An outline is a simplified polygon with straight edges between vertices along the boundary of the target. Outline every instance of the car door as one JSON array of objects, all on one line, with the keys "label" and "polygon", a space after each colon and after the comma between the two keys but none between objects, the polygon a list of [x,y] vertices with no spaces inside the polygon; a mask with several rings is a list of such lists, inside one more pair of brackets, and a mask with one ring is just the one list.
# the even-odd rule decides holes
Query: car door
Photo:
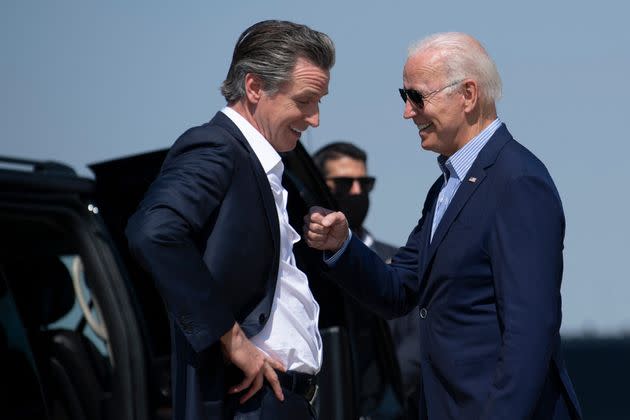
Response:
[{"label": "car door", "polygon": [[[148,419],[144,354],[140,331],[133,309],[132,299],[118,257],[96,207],[91,200],[94,187],[93,181],[79,177],[70,169],[62,165],[37,162],[21,161],[22,168],[0,171],[0,264],[5,291],[2,300],[7,303],[2,312],[10,354],[28,356],[19,369],[3,370],[2,376],[11,385],[33,376],[29,368],[34,366],[47,413],[50,419],[143,420]],[[27,343],[29,354],[14,344],[21,335]],[[11,388],[17,395],[10,398],[17,401],[28,396],[27,392]],[[0,417],[10,419],[29,418],[17,413],[13,418],[1,410]]]},{"label": "car door", "polygon": [[0,373],[0,404],[3,418],[32,420],[39,419],[47,419],[48,415],[40,380],[31,349],[19,314],[13,296],[10,291],[2,266],[0,266]]}]

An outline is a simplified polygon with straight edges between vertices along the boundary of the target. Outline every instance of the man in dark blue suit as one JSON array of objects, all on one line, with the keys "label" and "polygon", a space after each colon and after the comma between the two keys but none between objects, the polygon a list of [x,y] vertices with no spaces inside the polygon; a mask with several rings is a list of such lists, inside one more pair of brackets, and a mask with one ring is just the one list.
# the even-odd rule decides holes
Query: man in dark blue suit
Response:
[{"label": "man in dark blue suit", "polygon": [[342,213],[314,207],[304,221],[308,245],[325,251],[326,264],[332,277],[348,292],[383,316],[391,318],[415,310],[421,319],[420,336],[421,384],[420,419],[580,419],[580,408],[565,367],[560,347],[562,255],[565,224],[560,197],[546,168],[534,155],[512,138],[506,127],[497,117],[495,103],[501,92],[501,82],[494,63],[480,43],[470,36],[458,32],[429,36],[411,48],[404,70],[401,97],[405,103],[404,118],[411,119],[418,128],[422,148],[439,153],[438,161],[442,174],[429,190],[418,225],[412,231],[406,244],[387,265],[350,233],[346,217]]},{"label": "man in dark blue suit", "polygon": [[313,405],[317,390],[316,376],[322,364],[322,341],[317,327],[319,308],[310,291],[307,278],[296,266],[292,246],[300,237],[290,226],[286,209],[287,193],[281,183],[284,166],[278,153],[293,149],[305,129],[319,126],[319,101],[328,91],[330,72],[335,56],[333,43],[328,36],[302,25],[281,21],[262,21],[245,30],[237,41],[228,74],[220,89],[228,104],[208,123],[188,130],[172,146],[157,178],[150,187],[137,211],[130,219],[126,231],[131,251],[154,279],[166,305],[171,322],[172,348],[172,378],[175,419],[245,418],[250,419],[290,419],[315,418]]}]

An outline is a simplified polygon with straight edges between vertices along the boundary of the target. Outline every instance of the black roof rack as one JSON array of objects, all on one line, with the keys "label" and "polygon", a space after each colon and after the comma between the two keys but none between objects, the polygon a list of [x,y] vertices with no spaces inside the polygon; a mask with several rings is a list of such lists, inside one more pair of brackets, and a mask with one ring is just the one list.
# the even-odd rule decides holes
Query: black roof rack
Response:
[{"label": "black roof rack", "polygon": [[32,168],[32,172],[47,174],[47,173],[54,174],[61,174],[71,176],[78,176],[72,167],[62,163],[54,161],[41,161],[10,157],[4,156],[0,156],[0,166],[7,165],[14,169],[18,169],[19,166]]}]

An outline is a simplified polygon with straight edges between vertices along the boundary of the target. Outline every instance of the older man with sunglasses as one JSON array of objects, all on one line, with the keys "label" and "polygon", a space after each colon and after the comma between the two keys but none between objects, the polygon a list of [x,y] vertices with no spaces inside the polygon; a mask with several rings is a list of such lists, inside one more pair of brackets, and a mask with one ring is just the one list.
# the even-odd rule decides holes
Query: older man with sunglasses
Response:
[{"label": "older man with sunglasses", "polygon": [[342,288],[383,316],[395,317],[413,310],[421,318],[420,337],[421,382],[420,419],[580,419],[580,408],[564,364],[560,345],[562,256],[565,221],[559,194],[545,166],[529,151],[515,140],[497,116],[495,102],[501,94],[501,81],[495,65],[482,45],[468,34],[444,33],[427,37],[411,48],[403,73],[403,87],[399,92],[405,104],[403,117],[413,121],[418,129],[422,148],[437,153],[441,174],[428,192],[419,222],[389,266],[385,264],[350,233],[346,217],[342,213],[314,207],[306,218],[305,235],[310,246],[325,251],[325,267]]}]

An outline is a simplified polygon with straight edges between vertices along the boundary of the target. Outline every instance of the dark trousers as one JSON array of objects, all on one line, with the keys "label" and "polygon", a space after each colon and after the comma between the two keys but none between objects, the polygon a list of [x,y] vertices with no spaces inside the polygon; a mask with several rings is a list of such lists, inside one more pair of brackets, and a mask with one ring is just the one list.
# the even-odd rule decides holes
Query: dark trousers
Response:
[{"label": "dark trousers", "polygon": [[289,390],[283,387],[284,401],[279,401],[268,384],[266,382],[260,391],[243,404],[239,404],[238,400],[242,394],[234,395],[227,398],[226,405],[226,419],[243,420],[316,420],[317,416],[313,408],[309,403],[304,396],[296,394]]}]

